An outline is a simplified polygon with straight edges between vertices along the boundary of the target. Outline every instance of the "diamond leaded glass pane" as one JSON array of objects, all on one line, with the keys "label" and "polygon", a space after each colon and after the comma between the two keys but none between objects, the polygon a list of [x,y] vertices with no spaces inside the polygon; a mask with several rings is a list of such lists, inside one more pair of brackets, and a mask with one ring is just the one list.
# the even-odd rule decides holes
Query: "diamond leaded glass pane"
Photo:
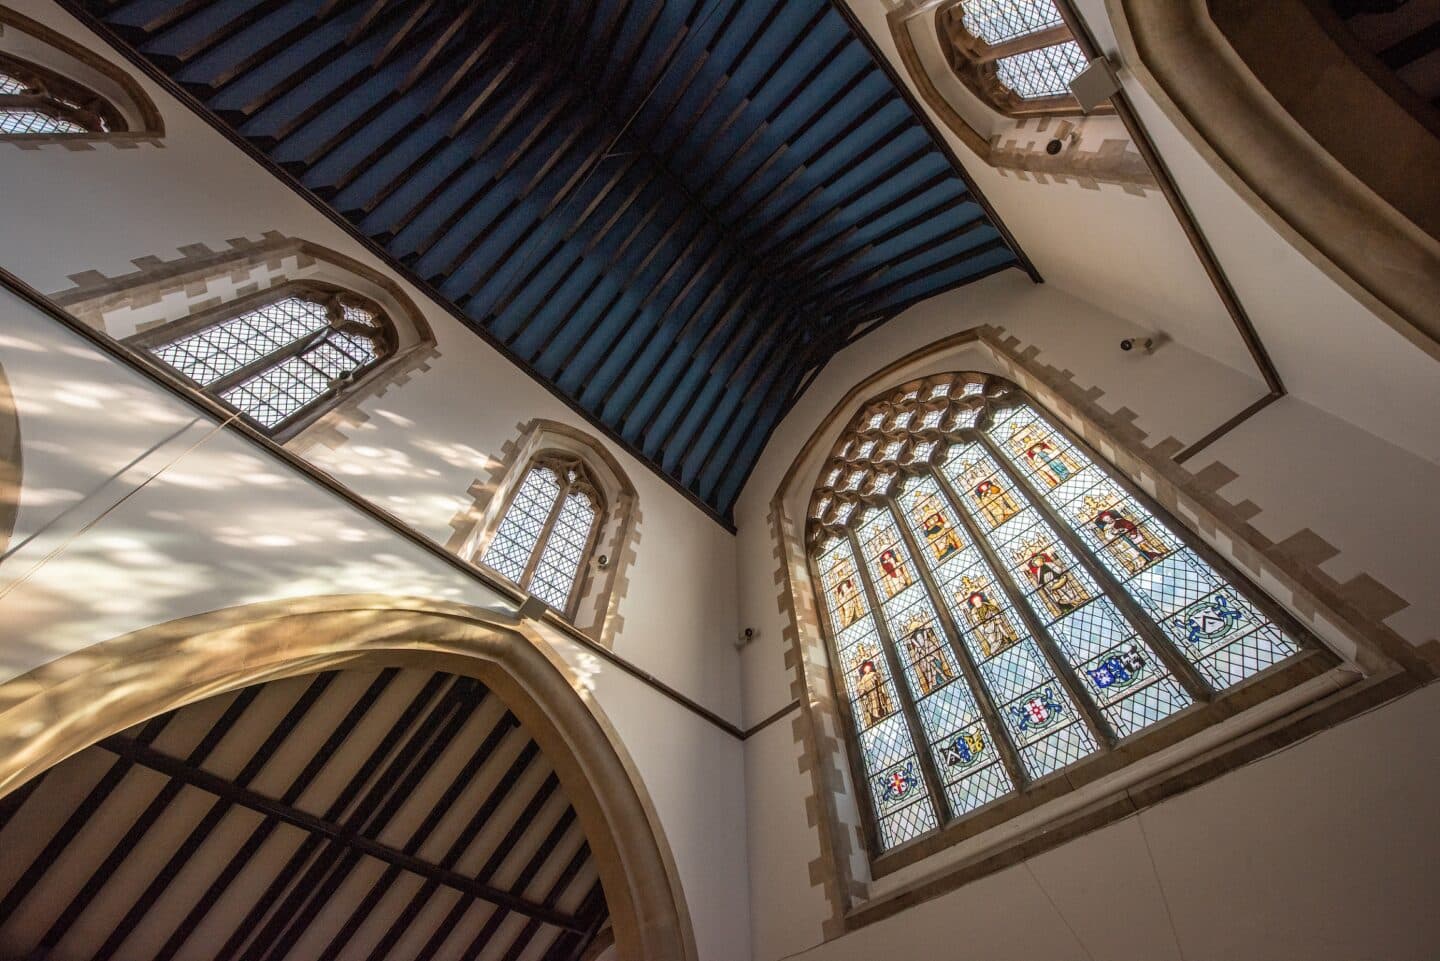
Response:
[{"label": "diamond leaded glass pane", "polygon": [[966,29],[974,36],[992,45],[1060,25],[1064,21],[1052,0],[963,0],[962,21]]},{"label": "diamond leaded glass pane", "polygon": [[206,386],[329,326],[325,305],[297,297],[288,297],[211,326],[152,350],[156,357],[201,386]]},{"label": "diamond leaded glass pane", "polygon": [[520,581],[528,565],[561,487],[558,475],[548,467],[540,466],[531,470],[524,479],[482,559],[482,563],[514,582]]},{"label": "diamond leaded glass pane", "polygon": [[21,134],[70,134],[87,132],[85,127],[71,120],[33,109],[17,108],[0,108],[0,134],[10,135]]},{"label": "diamond leaded glass pane", "polygon": [[1212,687],[1223,691],[1301,650],[1249,600],[1147,508],[1112,479],[1086,452],[1071,442],[1033,408],[1023,406],[1000,412],[989,431],[1014,467],[1026,477],[1130,595],[1160,627]]},{"label": "diamond leaded glass pane", "polygon": [[561,610],[566,608],[581,564],[583,560],[597,513],[589,497],[580,492],[572,492],[565,497],[528,589],[551,607]]},{"label": "diamond leaded glass pane", "polygon": [[0,71],[0,95],[23,95],[27,93],[29,89],[27,85],[18,79]]},{"label": "diamond leaded glass pane", "polygon": [[1079,47],[1072,40],[1002,58],[995,62],[998,79],[1017,95],[1025,99],[1069,95],[1069,82],[1085,68],[1087,63]]}]

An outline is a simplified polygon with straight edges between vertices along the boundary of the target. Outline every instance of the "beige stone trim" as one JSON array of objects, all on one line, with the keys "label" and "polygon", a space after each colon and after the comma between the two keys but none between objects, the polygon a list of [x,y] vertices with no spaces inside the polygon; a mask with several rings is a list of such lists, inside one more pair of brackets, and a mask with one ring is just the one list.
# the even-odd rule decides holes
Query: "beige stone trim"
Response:
[{"label": "beige stone trim", "polygon": [[[997,327],[983,326],[962,331],[913,351],[855,385],[821,420],[787,470],[772,499],[770,521],[775,543],[777,599],[785,623],[786,665],[797,673],[792,684],[803,709],[793,728],[801,772],[810,772],[814,792],[805,802],[819,835],[820,855],[811,866],[812,886],[821,886],[833,912],[824,930],[827,940],[1008,865],[1188,788],[1440,677],[1440,639],[1415,646],[1382,623],[1407,603],[1365,573],[1339,584],[1319,567],[1339,552],[1308,529],[1274,543],[1249,524],[1261,509],[1249,501],[1231,504],[1218,491],[1238,475],[1217,462],[1193,474],[1170,459],[1184,446],[1173,436],[1150,444],[1127,408],[1110,413],[1098,405],[1104,391],[1077,386],[1072,373],[1042,363],[1035,347],[1026,347]],[[1282,584],[1284,591],[1268,591],[1313,632],[1333,636],[1336,626],[1354,643],[1346,657],[1367,679],[1238,741],[1154,777],[1095,809],[1048,825],[1035,837],[1019,837],[996,852],[953,868],[925,886],[856,908],[868,874],[883,875],[928,856],[958,840],[944,831],[898,856],[857,864],[849,837],[864,838],[836,813],[857,803],[847,784],[843,721],[836,707],[831,669],[814,600],[814,587],[803,546],[804,523],[789,516],[786,506],[810,457],[871,396],[910,379],[906,373],[970,344],[986,350],[1006,375],[1097,450],[1121,472],[1255,580]],[[1247,697],[1251,702],[1315,677],[1325,664],[1303,658],[1287,673],[1257,684]],[[1214,542],[1223,533],[1233,550]]]},{"label": "beige stone trim", "polygon": [[[1379,317],[1434,358],[1440,353],[1440,198],[1421,171],[1440,169],[1440,142],[1411,117],[1408,125],[1395,113],[1403,110],[1335,45],[1301,0],[1268,0],[1234,5],[1247,16],[1284,24],[1284,41],[1264,48],[1291,87],[1270,89],[1222,32],[1205,0],[1105,0],[1125,64],[1181,132],[1223,178],[1292,245]],[[1359,120],[1347,125],[1334,124],[1337,104]],[[1320,129],[1322,119],[1335,134]]]},{"label": "beige stone trim", "polygon": [[657,815],[635,767],[598,704],[553,648],[529,624],[470,606],[376,595],[295,598],[232,608],[157,625],[75,652],[0,686],[0,796],[97,741],[157,715],[224,692],[277,679],[335,669],[403,666],[455,673],[481,680],[515,715],[554,766],[592,848],[609,905],[620,957],[661,961],[694,961],[697,953],[678,874]]},{"label": "beige stone trim", "polygon": [[23,469],[19,415],[4,369],[0,366],[0,558],[4,555],[14,530],[19,507]]},{"label": "beige stone trim", "polygon": [[[1068,140],[1070,130],[1057,125],[1053,134],[1022,142],[1020,137],[984,136],[969,123],[939,90],[921,60],[908,25],[913,14],[898,6],[886,16],[900,59],[922,100],[937,114],[943,124],[986,164],[1022,179],[1061,184],[1072,183],[1084,189],[1098,189],[1100,184],[1119,185],[1125,192],[1142,196],[1145,190],[1159,190],[1156,178],[1129,140],[1105,139],[1095,150],[1086,150],[1073,143],[1052,157],[1044,150],[1050,139]],[[1033,122],[1037,133],[1047,130],[1052,119],[1068,111],[1043,111],[1041,116],[1018,118],[1015,130],[1025,131],[1027,122]]]},{"label": "beige stone trim", "polygon": [[[14,134],[0,136],[0,140],[27,149],[56,144],[72,150],[91,150],[97,144],[107,144],[122,149],[130,149],[143,144],[160,147],[165,134],[163,119],[153,100],[129,73],[99,56],[87,47],[44,25],[8,7],[0,6],[0,31],[12,29],[25,34],[75,60],[104,77],[122,90],[128,100],[132,119],[138,119],[138,124],[127,130],[104,133],[66,134]],[[58,73],[65,73],[47,62],[40,65]]]}]

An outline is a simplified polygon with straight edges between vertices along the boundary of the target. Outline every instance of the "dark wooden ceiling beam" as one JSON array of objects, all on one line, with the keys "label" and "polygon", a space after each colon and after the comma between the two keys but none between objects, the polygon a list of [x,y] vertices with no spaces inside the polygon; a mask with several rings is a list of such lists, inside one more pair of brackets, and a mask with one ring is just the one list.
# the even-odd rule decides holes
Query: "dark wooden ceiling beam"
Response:
[{"label": "dark wooden ceiling beam", "polygon": [[[403,740],[413,733],[412,728],[423,721],[433,703],[449,685],[449,679],[436,674],[425,683],[381,743],[354,773],[321,817],[326,821],[331,821],[344,815],[365,787],[369,785]],[[220,949],[212,949],[215,961],[230,961],[248,939],[259,930],[260,924],[321,844],[322,836],[309,834],[293,852],[269,885],[265,888]],[[285,821],[276,817],[270,829]],[[255,831],[265,829],[268,822],[264,822]],[[238,804],[239,798],[231,795],[230,800]]]},{"label": "dark wooden ceiling beam", "polygon": [[[924,241],[917,240],[914,246],[906,248],[895,256],[855,277],[846,278],[843,272],[831,274],[831,278],[817,278],[814,295],[814,303],[843,303],[849,295],[874,279],[880,274],[900,264],[907,263],[924,256],[932,251],[952,244],[967,235],[989,224],[983,217],[978,217]],[[857,253],[867,253],[872,247],[868,245]]]},{"label": "dark wooden ceiling beam", "polygon": [[[532,741],[524,746],[438,862],[442,868],[453,870],[481,832],[491,821],[499,807],[511,794],[524,773],[539,755],[538,746]],[[427,879],[413,895],[371,950],[366,961],[385,961],[440,887],[439,882]],[[417,957],[424,958],[433,957],[443,939],[439,933],[453,931],[470,905],[456,902],[431,938],[441,937],[434,947],[428,944]]]},{"label": "dark wooden ceiling beam", "polygon": [[[262,0],[246,9],[243,13],[225,20],[212,32],[195,40],[188,46],[176,53],[168,55],[182,65],[187,64],[253,26],[291,1],[289,0]],[[152,44],[157,39],[152,37]]]},{"label": "dark wooden ceiling beam", "polygon": [[188,767],[184,762],[128,738],[112,737],[100,743],[104,749],[173,778],[184,780],[190,786],[230,800],[237,805],[278,820],[382,862],[400,865],[403,869],[458,891],[464,896],[496,903],[508,910],[570,930],[583,930],[583,926],[572,917],[516,897],[510,892],[444,869],[360,835],[338,824],[300,810],[248,789],[237,788],[233,783],[202,769]]},{"label": "dark wooden ceiling beam", "polygon": [[1007,246],[1002,238],[996,238],[968,249],[945,259],[894,279],[882,287],[864,293],[836,305],[837,310],[849,314],[874,311],[887,295],[903,285],[914,282],[918,276],[938,273]]},{"label": "dark wooden ceiling beam", "polygon": [[[56,863],[77,835],[94,817],[105,801],[124,779],[133,766],[133,762],[123,757],[111,764],[85,797],[11,886],[0,903],[0,924],[12,918],[27,896],[34,892],[47,870]],[[173,715],[166,714],[147,722],[135,740],[147,745],[153,742],[165,728]]]},{"label": "dark wooden ceiling beam", "polygon": [[[561,897],[590,859],[588,844],[582,843],[553,883],[543,903],[548,906],[555,907]],[[530,919],[515,938],[501,961],[517,961],[532,942],[543,926],[538,920]]]},{"label": "dark wooden ceiling beam", "polygon": [[[267,818],[253,829],[241,846],[226,861],[221,870],[171,933],[153,961],[171,961],[188,940],[281,822],[273,818]],[[281,803],[294,804],[344,744],[399,672],[391,667],[380,673],[356,702],[281,797]],[[438,674],[413,698],[357,772],[368,778],[394,745],[443,683]],[[214,808],[202,826],[209,825],[204,832],[194,830],[180,850],[197,849],[221,817],[234,805],[227,801],[225,808],[217,813]],[[216,822],[210,825],[211,815]]]},{"label": "dark wooden ceiling beam", "polygon": [[357,6],[358,0],[333,0],[312,17],[297,24],[274,39],[209,78],[205,85],[205,96],[210,99],[227,90],[234,82],[292,47],[328,20]]},{"label": "dark wooden ceiling beam", "polygon": [[[181,870],[186,866],[231,808],[227,802],[217,799],[184,839],[111,931],[90,961],[109,961],[153,908]],[[333,672],[316,676],[233,780],[241,786],[248,786],[281,747],[336,677]]]},{"label": "dark wooden ceiling beam", "polygon": [[[460,726],[460,717],[471,698],[466,698],[457,679],[375,781],[364,792],[353,809],[334,825],[339,832],[367,839],[382,832],[390,816],[418,785],[420,779],[438,757]],[[343,838],[327,837],[322,833],[306,839],[319,842],[309,865],[257,931],[251,931],[240,955],[241,961],[260,961],[289,952],[297,932],[302,932],[361,857],[354,846],[345,843]]]},{"label": "dark wooden ceiling beam", "polygon": [[[513,889],[518,892],[526,890],[576,819],[574,808],[567,808],[527,862],[513,884]],[[509,915],[496,910],[461,955],[459,961],[478,961],[481,955],[492,943],[500,927]],[[518,936],[512,942],[505,956],[509,958],[519,940]],[[540,921],[532,918],[529,923],[538,925]]]},{"label": "dark wooden ceiling beam", "polygon": [[586,951],[603,928],[608,918],[600,883],[597,879],[582,902],[581,915],[590,918],[586,931],[580,934],[569,932],[562,935],[544,957],[544,961],[582,961]]}]

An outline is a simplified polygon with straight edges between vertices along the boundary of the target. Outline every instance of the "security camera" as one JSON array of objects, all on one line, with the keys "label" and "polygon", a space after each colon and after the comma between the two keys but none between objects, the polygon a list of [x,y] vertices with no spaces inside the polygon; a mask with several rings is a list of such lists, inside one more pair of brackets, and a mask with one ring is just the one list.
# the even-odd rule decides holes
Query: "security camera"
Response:
[{"label": "security camera", "polygon": [[596,560],[597,567],[602,570],[608,569],[609,564],[609,559],[607,554],[600,554]]},{"label": "security camera", "polygon": [[758,633],[754,629],[747,627],[742,630],[736,639],[735,646],[738,649],[742,648],[752,641]]},{"label": "security camera", "polygon": [[1138,346],[1143,350],[1148,353],[1154,348],[1154,342],[1153,338],[1145,338],[1142,340],[1127,338],[1121,341],[1120,346],[1122,351],[1129,352]]},{"label": "security camera", "polygon": [[1056,138],[1050,140],[1047,144],[1045,149],[1047,154],[1053,156],[1058,155],[1064,148],[1064,142],[1060,139]]}]

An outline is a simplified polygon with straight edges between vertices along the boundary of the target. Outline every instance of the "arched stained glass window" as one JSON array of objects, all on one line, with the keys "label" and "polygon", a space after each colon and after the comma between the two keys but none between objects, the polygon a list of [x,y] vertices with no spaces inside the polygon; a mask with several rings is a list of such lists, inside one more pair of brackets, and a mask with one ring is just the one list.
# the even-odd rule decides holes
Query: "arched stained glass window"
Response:
[{"label": "arched stained glass window", "polygon": [[885,851],[979,810],[1023,795],[1038,783],[1143,737],[1180,714],[1221,699],[1302,651],[1301,631],[1287,616],[1009,384],[983,375],[951,373],[908,384],[862,409],[835,447],[811,502],[807,535],[835,663],[847,703],[877,846]]},{"label": "arched stained glass window", "polygon": [[1070,94],[1068,84],[1088,65],[1053,0],[954,0],[938,12],[936,21],[950,64],[968,87],[1001,112],[1011,114],[1079,112],[1079,105]]},{"label": "arched stained glass window", "polygon": [[318,410],[326,399],[333,399],[394,350],[394,331],[381,307],[367,299],[339,290],[305,285],[271,293],[183,321],[179,326],[187,332],[177,337],[174,327],[132,341],[269,432],[282,431]]},{"label": "arched stained glass window", "polygon": [[482,558],[483,563],[555,609],[570,615],[578,595],[579,572],[594,546],[603,509],[599,488],[581,459],[554,453],[537,456],[531,463]]},{"label": "arched stained glass window", "polygon": [[125,121],[119,112],[104,98],[83,86],[41,66],[0,53],[0,136],[106,133],[126,130]]}]

